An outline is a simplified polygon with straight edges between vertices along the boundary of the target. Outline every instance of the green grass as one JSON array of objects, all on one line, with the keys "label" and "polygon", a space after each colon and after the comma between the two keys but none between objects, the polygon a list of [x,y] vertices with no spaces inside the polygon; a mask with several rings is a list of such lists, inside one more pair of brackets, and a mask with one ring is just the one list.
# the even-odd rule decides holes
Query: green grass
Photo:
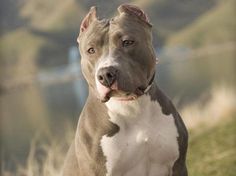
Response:
[{"label": "green grass", "polygon": [[228,122],[222,122],[215,127],[199,133],[195,131],[190,132],[190,139],[188,153],[187,161],[188,165],[189,173],[190,176],[234,176],[236,172],[236,118],[230,120],[225,120]]}]

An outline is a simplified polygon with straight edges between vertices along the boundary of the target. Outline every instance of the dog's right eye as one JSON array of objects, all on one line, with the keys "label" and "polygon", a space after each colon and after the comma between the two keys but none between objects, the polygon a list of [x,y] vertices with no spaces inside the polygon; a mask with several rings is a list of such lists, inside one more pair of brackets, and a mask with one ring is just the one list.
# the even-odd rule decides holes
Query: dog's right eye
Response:
[{"label": "dog's right eye", "polygon": [[124,40],[123,42],[122,40],[122,45],[123,47],[127,47],[135,43],[134,42],[133,40]]},{"label": "dog's right eye", "polygon": [[95,49],[92,47],[90,48],[86,51],[90,54],[94,54],[95,53]]}]

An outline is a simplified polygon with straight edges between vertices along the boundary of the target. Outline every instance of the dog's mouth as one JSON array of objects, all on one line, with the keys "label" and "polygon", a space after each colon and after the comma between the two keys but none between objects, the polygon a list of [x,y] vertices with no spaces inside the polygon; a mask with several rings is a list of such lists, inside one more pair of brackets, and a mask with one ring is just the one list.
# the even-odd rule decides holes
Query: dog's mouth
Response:
[{"label": "dog's mouth", "polygon": [[115,82],[109,87],[104,86],[97,82],[97,89],[100,96],[99,99],[100,97],[101,102],[105,103],[109,101],[112,98],[118,101],[131,101],[135,100],[141,96],[147,93],[151,87],[155,76],[155,73],[154,73],[148,84],[144,84],[135,88],[130,89],[130,90],[124,87],[123,88],[118,86],[118,82],[117,81]]},{"label": "dog's mouth", "polygon": [[101,102],[105,103],[108,102],[112,97],[114,100],[121,101],[131,101],[135,100],[139,97],[145,94],[145,89],[147,88],[144,88],[142,86],[138,87],[134,92],[126,92],[121,90],[117,90],[109,89],[106,93],[106,94],[102,95],[104,96],[100,98]]}]

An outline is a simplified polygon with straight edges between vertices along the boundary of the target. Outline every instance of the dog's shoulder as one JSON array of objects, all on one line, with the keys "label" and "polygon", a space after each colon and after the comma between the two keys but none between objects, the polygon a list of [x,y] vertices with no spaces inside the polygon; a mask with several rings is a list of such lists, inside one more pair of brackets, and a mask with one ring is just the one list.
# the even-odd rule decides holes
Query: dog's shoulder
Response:
[{"label": "dog's shoulder", "polygon": [[179,134],[178,139],[179,150],[180,154],[178,159],[175,163],[173,169],[173,174],[176,175],[182,175],[186,176],[187,175],[187,171],[185,163],[186,161],[186,156],[188,144],[188,132],[185,126],[181,116],[168,96],[156,85],[154,86],[156,86],[153,92],[150,92],[151,99],[152,101],[156,101],[160,104],[162,111],[162,113],[168,115],[172,115],[174,119],[176,127],[177,127],[178,133]]}]

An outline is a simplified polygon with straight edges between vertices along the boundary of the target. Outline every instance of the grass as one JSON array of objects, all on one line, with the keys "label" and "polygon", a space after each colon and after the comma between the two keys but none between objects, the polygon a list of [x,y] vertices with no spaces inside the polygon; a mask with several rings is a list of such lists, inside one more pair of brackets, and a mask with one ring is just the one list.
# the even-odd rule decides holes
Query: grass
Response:
[{"label": "grass", "polygon": [[48,135],[46,138],[39,135],[35,136],[35,138],[31,141],[29,153],[25,163],[18,163],[16,170],[14,171],[5,170],[4,167],[4,163],[1,164],[2,170],[1,176],[59,176],[61,173],[61,169],[63,165],[64,159],[66,155],[68,149],[70,145],[75,132],[71,125],[72,124],[67,124],[66,127],[67,128],[66,132],[62,138],[62,136],[57,138],[54,137],[56,136],[52,136]]},{"label": "grass", "polygon": [[20,14],[22,18],[28,19],[30,22],[31,27],[43,30],[50,31],[57,31],[64,30],[64,31],[68,29],[68,27],[78,29],[80,20],[85,14],[85,12],[83,8],[74,0],[69,0],[65,1],[61,0],[53,0],[49,1],[45,0],[32,0],[24,4],[20,10]]},{"label": "grass", "polygon": [[236,26],[236,21],[234,20],[235,16],[235,6],[236,4],[234,0],[228,0],[223,2],[219,1],[215,7],[204,14],[191,24],[189,25],[179,32],[170,36],[167,41],[167,45],[171,46],[180,45],[188,46],[190,47],[197,48],[214,44],[221,44],[225,42],[235,42],[236,40],[235,34]]},{"label": "grass", "polygon": [[34,35],[27,29],[23,27],[11,32],[6,34],[5,35],[0,37],[0,51],[1,55],[0,62],[0,71],[1,73],[0,78],[3,84],[10,81],[13,82],[17,82],[21,79],[27,76],[31,76],[35,74],[37,70],[34,59],[31,58],[37,58],[38,52],[40,47],[45,44],[47,40]]},{"label": "grass", "polygon": [[236,171],[236,149],[236,118],[235,114],[236,108],[236,95],[234,90],[227,87],[221,86],[217,86],[211,90],[206,101],[205,98],[201,99],[200,100],[186,106],[182,109],[181,113],[184,118],[185,123],[188,128],[190,132],[189,149],[188,147],[187,163],[189,171],[189,176],[231,176],[235,175]]},{"label": "grass", "polygon": [[234,176],[236,172],[236,149],[235,151],[236,145],[236,119],[235,117],[225,122],[223,121],[218,125],[203,132],[199,133],[195,131],[190,131],[190,140],[189,145],[187,162],[189,170],[189,175],[192,176]]},{"label": "grass", "polygon": [[221,85],[220,87],[219,85],[212,88],[209,92],[209,93],[204,94],[199,100],[184,106],[181,110],[181,114],[188,129],[190,129],[196,131],[204,131],[204,128],[208,129],[225,121],[229,119],[236,111],[236,96],[235,92],[232,88],[226,87]]},{"label": "grass", "polygon": [[[37,72],[38,60],[42,58],[45,60],[49,60],[53,58],[55,63],[58,59],[67,62],[67,56],[68,48],[72,45],[76,45],[76,38],[80,23],[81,18],[83,17],[85,13],[82,7],[74,0],[62,1],[64,0],[56,1],[57,0],[50,1],[32,0],[18,7],[19,12],[18,16],[28,22],[20,25],[22,26],[6,32],[0,36],[0,51],[1,55],[0,62],[0,79],[6,82],[10,82],[19,81],[19,77],[34,76]],[[49,54],[53,53],[53,55]]]},{"label": "grass", "polygon": [[152,24],[153,24],[154,44],[159,47],[164,45],[169,36],[176,34],[176,32],[181,30],[190,24],[200,16],[204,13],[210,9],[215,6],[216,0],[207,0],[209,1],[201,0],[196,1],[194,0],[185,1],[179,0],[172,1],[170,0],[134,0],[130,1],[143,9],[148,15]]}]

